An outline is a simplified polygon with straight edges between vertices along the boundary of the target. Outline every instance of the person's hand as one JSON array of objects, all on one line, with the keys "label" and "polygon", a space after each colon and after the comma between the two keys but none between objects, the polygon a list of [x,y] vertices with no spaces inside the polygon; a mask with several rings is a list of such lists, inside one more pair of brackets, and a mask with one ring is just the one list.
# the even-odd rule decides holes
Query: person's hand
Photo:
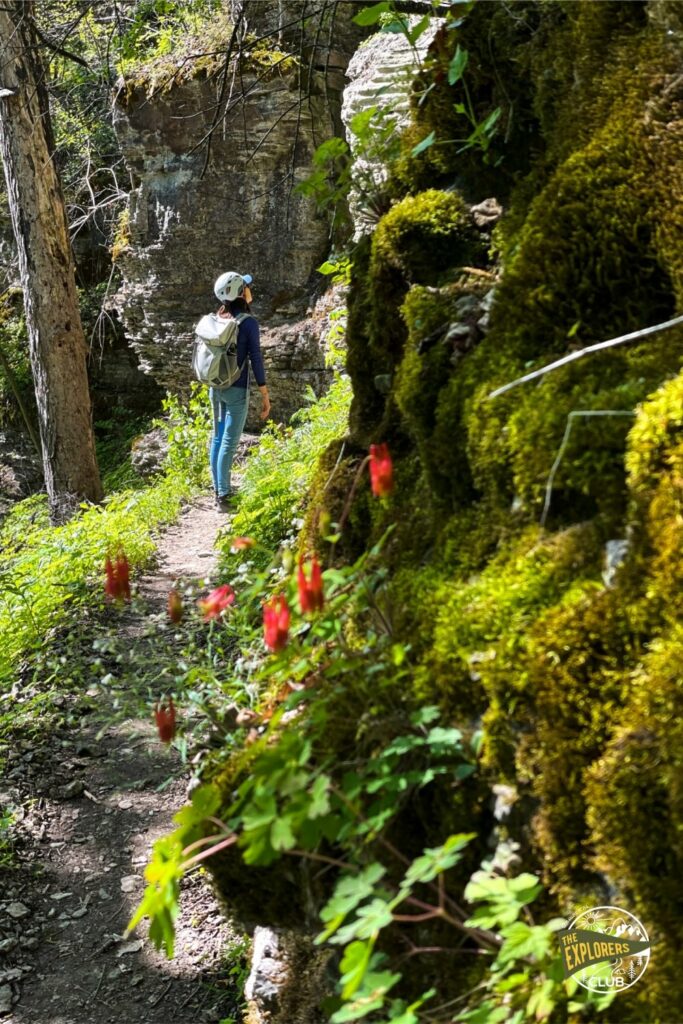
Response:
[{"label": "person's hand", "polygon": [[267,419],[271,410],[271,405],[267,386],[260,389],[262,398],[262,408],[260,413],[260,417],[263,421]]}]

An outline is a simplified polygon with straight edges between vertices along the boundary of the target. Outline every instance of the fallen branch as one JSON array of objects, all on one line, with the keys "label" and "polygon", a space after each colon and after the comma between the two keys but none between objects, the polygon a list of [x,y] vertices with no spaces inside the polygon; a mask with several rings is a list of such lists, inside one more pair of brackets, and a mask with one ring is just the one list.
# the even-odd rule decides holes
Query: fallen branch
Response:
[{"label": "fallen branch", "polygon": [[527,374],[489,393],[488,399],[492,399],[497,397],[519,385],[540,377],[555,369],[578,359],[590,353],[606,349],[627,342],[640,339],[653,334],[662,332],[683,323],[683,316],[679,316],[671,320],[612,339],[595,344],[569,354],[554,362]]},{"label": "fallen branch", "polygon": [[545,527],[546,522],[550,507],[554,479],[560,465],[569,441],[573,424],[576,418],[581,417],[612,416],[622,416],[635,417],[635,411],[631,410],[574,410],[568,414],[565,432],[555,460],[551,469],[546,485],[544,505],[540,521],[541,528]]}]

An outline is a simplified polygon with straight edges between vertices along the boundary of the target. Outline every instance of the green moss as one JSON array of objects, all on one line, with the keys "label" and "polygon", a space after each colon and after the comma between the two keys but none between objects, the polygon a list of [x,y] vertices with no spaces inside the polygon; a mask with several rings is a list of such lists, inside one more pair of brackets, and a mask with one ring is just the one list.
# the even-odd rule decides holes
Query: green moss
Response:
[{"label": "green moss", "polygon": [[[211,78],[222,72],[228,48],[231,44],[233,27],[226,18],[210,17],[203,26],[200,33],[183,31],[180,26],[162,31],[155,52],[122,62],[121,70],[125,87],[117,96],[117,102],[126,106],[143,96],[148,99],[155,95],[166,95],[173,89],[196,79]],[[265,81],[299,72],[300,62],[299,57],[269,45],[267,40],[247,36],[235,58],[242,74],[252,74]]]},{"label": "green moss", "polygon": [[[676,951],[683,940],[683,899],[680,882],[683,866],[683,701],[683,630],[679,625],[655,645],[634,682],[631,699],[608,747],[587,774],[586,794],[591,841],[596,850],[596,865],[619,887],[633,912],[643,919],[658,952],[652,958],[646,995],[648,1011],[659,1019],[669,1019],[673,1009],[681,1005],[683,989]],[[644,1009],[642,1000],[636,1007],[636,1014]],[[639,1020],[643,1017],[634,1016],[625,1019]]]},{"label": "green moss", "polygon": [[523,734],[517,746],[516,763],[518,776],[527,782],[540,804],[535,820],[535,838],[543,853],[549,881],[562,888],[590,879],[592,850],[586,821],[585,784],[587,771],[612,736],[616,715],[634,685],[632,674],[642,653],[644,638],[630,620],[628,607],[616,591],[598,591],[565,608],[552,609],[533,626],[526,642],[527,649],[518,667],[523,684],[522,705],[515,713]]},{"label": "green moss", "polygon": [[480,576],[466,581],[462,577],[446,578],[431,594],[429,603],[437,608],[426,617],[430,649],[421,663],[416,680],[419,696],[428,701],[437,700],[450,711],[471,716],[484,710],[489,699],[502,701],[501,672],[505,695],[509,698],[520,691],[509,672],[522,634],[545,609],[559,601],[567,589],[583,577],[595,574],[599,557],[598,539],[595,529],[586,525],[549,539],[540,538],[537,529],[532,529],[491,559]]},{"label": "green moss", "polygon": [[458,193],[429,189],[416,196],[409,196],[394,206],[380,221],[373,237],[371,271],[372,277],[377,277],[388,269],[399,271],[404,279],[410,283],[434,284],[445,269],[470,262],[477,254],[476,237],[469,219],[468,207]]},{"label": "green moss", "polygon": [[[438,288],[414,285],[407,294],[400,311],[408,333],[408,343],[396,374],[394,397],[406,425],[416,443],[434,497],[449,502],[471,498],[473,493],[464,432],[452,429],[460,420],[464,378],[456,372],[468,348],[474,345],[479,336],[475,326],[471,324],[471,337],[454,345],[447,330],[453,322],[467,320],[467,304],[478,297],[488,287],[480,281],[464,278],[457,283]],[[441,430],[441,425],[450,424],[450,429]],[[459,382],[452,386],[451,378]]]}]

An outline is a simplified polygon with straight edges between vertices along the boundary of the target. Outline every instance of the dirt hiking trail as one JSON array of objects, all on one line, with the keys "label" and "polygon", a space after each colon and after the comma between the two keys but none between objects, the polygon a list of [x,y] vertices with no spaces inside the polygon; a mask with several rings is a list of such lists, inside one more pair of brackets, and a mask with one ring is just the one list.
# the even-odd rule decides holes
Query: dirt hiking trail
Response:
[{"label": "dirt hiking trail", "polygon": [[[186,784],[176,752],[161,745],[153,721],[131,719],[107,730],[101,739],[85,715],[66,740],[54,737],[34,748],[15,751],[10,770],[0,784],[14,806],[23,806],[18,853],[21,868],[0,873],[0,1024],[189,1024],[215,1024],[237,1018],[236,988],[225,966],[226,947],[233,939],[205,878],[197,873],[185,880],[174,961],[169,961],[146,940],[146,923],[133,936],[124,936],[126,925],[144,889],[143,873],[153,842],[172,828],[172,816],[186,800]],[[133,646],[149,621],[149,613],[164,616],[168,591],[176,579],[211,581],[216,570],[215,537],[230,520],[208,497],[195,500],[159,540],[157,568],[137,581],[138,592],[149,610],[144,616],[134,610],[122,616],[119,634]]]}]

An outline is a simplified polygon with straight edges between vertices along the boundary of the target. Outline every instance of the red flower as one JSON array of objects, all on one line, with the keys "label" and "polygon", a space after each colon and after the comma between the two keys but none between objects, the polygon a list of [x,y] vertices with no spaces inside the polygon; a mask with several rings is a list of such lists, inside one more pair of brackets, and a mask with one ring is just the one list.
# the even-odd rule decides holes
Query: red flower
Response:
[{"label": "red flower", "polygon": [[129,563],[124,553],[120,552],[113,563],[108,555],[105,562],[105,572],[106,576],[105,587],[105,594],[108,600],[123,601],[131,601]]},{"label": "red flower", "polygon": [[175,736],[176,728],[176,720],[175,709],[172,698],[169,698],[168,704],[155,705],[154,713],[160,740],[165,743],[170,743]]},{"label": "red flower", "polygon": [[386,444],[385,443],[370,446],[370,459],[369,464],[372,494],[376,497],[384,497],[390,494],[394,489],[393,470],[393,463]]},{"label": "red flower", "polygon": [[231,551],[235,552],[247,549],[253,547],[256,543],[254,539],[250,537],[234,537],[231,542]]},{"label": "red flower", "polygon": [[264,637],[265,645],[273,652],[281,652],[287,644],[290,619],[290,610],[284,595],[276,595],[263,605]]},{"label": "red flower", "polygon": [[182,620],[183,614],[183,604],[181,596],[176,589],[172,589],[168,595],[167,605],[168,617],[174,624],[178,624]]},{"label": "red flower", "polygon": [[219,618],[224,611],[235,602],[235,594],[232,588],[228,583],[211,592],[206,599],[198,601],[198,606],[203,613],[205,622]]},{"label": "red flower", "polygon": [[304,571],[303,556],[299,559],[298,578],[298,591],[301,610],[303,614],[322,609],[324,602],[323,584],[320,565],[315,554],[310,561],[310,575],[308,579]]}]

